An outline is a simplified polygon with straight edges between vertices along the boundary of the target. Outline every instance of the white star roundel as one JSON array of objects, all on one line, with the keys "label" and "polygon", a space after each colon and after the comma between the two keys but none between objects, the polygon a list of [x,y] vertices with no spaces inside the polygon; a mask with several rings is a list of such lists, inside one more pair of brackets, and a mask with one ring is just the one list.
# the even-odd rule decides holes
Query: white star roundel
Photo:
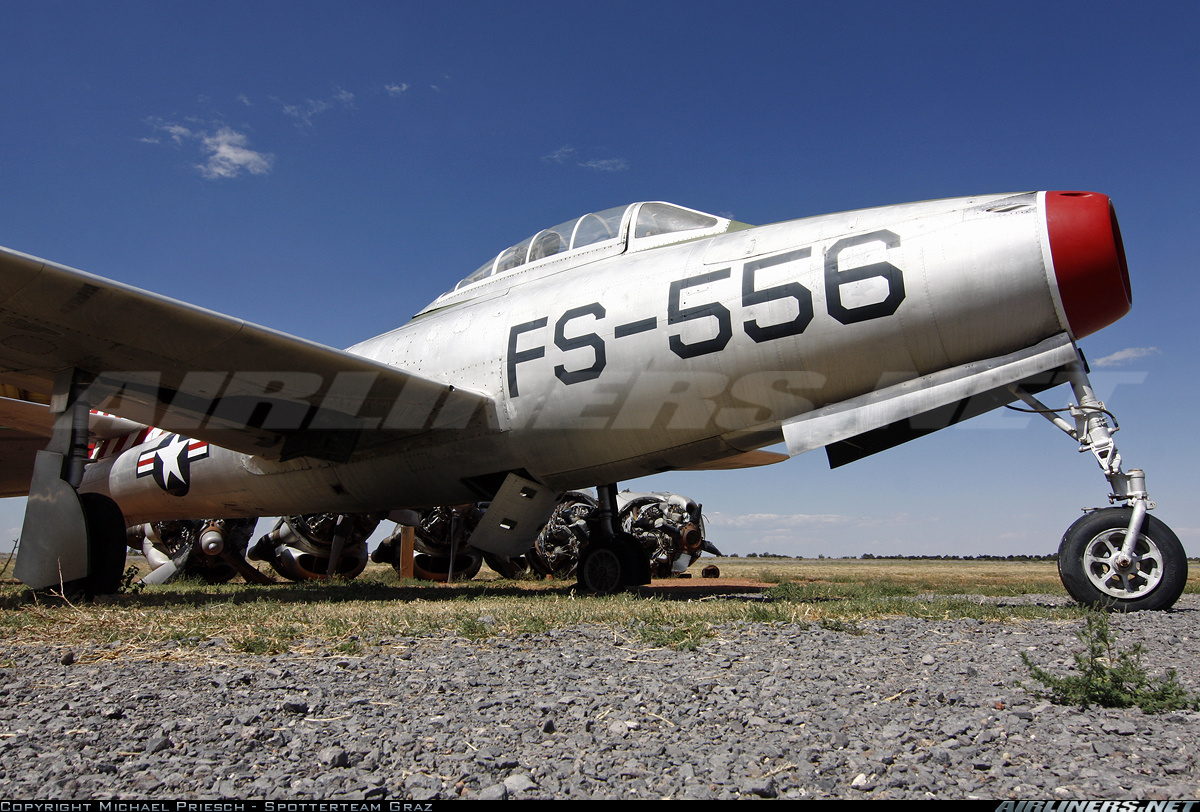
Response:
[{"label": "white star roundel", "polygon": [[187,438],[177,434],[172,434],[164,437],[157,446],[139,455],[136,470],[137,477],[152,476],[161,489],[173,495],[182,496],[188,492],[190,485],[190,463],[194,460],[205,458],[209,456],[209,446],[207,442]]}]

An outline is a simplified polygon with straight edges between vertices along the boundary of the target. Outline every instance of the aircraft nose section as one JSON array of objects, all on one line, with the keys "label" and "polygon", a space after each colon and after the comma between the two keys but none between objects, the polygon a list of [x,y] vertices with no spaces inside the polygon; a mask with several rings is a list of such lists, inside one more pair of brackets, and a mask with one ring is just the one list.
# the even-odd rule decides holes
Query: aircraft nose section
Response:
[{"label": "aircraft nose section", "polygon": [[1089,335],[1116,321],[1130,310],[1132,299],[1126,259],[1117,219],[1110,199],[1103,194],[1072,191],[1047,191],[1045,195],[1045,209],[1054,275],[1071,332],[1076,339]]}]

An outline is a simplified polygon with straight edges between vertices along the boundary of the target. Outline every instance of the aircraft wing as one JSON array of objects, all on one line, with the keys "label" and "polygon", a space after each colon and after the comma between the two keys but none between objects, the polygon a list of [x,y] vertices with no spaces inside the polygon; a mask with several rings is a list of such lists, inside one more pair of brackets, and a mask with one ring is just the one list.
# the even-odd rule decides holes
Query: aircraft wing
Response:
[{"label": "aircraft wing", "polygon": [[56,376],[73,368],[83,373],[88,405],[144,424],[156,426],[242,452],[283,459],[304,456],[343,461],[370,445],[439,429],[460,429],[489,417],[493,402],[489,396],[412,374],[388,365],[0,247],[0,380],[34,392],[53,393]]},{"label": "aircraft wing", "polygon": [[52,434],[54,418],[47,405],[18,399],[0,397],[0,428],[17,431],[30,436],[48,439]]},{"label": "aircraft wing", "polygon": [[[27,495],[37,452],[45,449],[54,429],[55,416],[46,404],[23,399],[0,396],[0,498]],[[89,441],[98,442],[135,433],[147,427],[143,425],[101,412],[92,412],[89,418]]]},{"label": "aircraft wing", "polygon": [[45,448],[47,443],[47,438],[36,437],[5,427],[0,427],[0,498],[24,496],[28,494],[37,452]]},{"label": "aircraft wing", "polygon": [[53,426],[53,416],[46,405],[0,396],[0,498],[22,496],[28,494],[36,453],[45,448]]}]

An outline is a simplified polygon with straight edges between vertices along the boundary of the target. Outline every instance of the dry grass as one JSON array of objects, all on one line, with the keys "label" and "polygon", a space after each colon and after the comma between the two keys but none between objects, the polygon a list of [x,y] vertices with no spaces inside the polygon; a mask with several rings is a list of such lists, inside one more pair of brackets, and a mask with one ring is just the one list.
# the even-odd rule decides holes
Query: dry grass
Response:
[{"label": "dry grass", "polygon": [[995,621],[1078,618],[1081,610],[1033,605],[1000,607],[968,595],[1063,594],[1054,563],[916,561],[753,558],[703,560],[721,567],[722,576],[780,584],[765,595],[746,596],[735,589],[701,599],[623,595],[596,597],[577,594],[572,584],[552,581],[508,581],[485,570],[475,581],[450,586],[398,581],[390,568],[373,565],[356,581],[263,586],[182,582],[78,605],[42,598],[36,603],[25,602],[18,584],[4,585],[0,632],[9,643],[84,648],[89,659],[195,657],[217,656],[220,650],[211,643],[218,638],[234,651],[261,654],[335,649],[351,655],[373,646],[401,645],[409,638],[447,634],[468,640],[500,635],[538,634],[579,624],[611,626],[615,635],[647,644],[689,648],[716,634],[725,623],[802,622],[849,630],[865,618],[889,616],[970,617]]},{"label": "dry grass", "polygon": [[1003,561],[950,561],[944,560],[739,558],[717,560],[723,575],[758,579],[773,583],[792,581],[826,581],[836,583],[886,583],[941,594],[975,593],[997,595],[1040,593],[1064,594],[1055,562]]}]

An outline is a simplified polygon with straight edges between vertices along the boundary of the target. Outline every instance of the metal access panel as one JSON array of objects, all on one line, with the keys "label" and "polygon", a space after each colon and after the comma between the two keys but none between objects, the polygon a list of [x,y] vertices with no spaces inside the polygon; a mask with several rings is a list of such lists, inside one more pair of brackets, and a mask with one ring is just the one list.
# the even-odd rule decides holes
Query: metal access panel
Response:
[{"label": "metal access panel", "polygon": [[468,541],[471,545],[481,550],[511,557],[522,555],[530,549],[540,529],[547,521],[557,502],[559,493],[543,485],[510,472]]}]

